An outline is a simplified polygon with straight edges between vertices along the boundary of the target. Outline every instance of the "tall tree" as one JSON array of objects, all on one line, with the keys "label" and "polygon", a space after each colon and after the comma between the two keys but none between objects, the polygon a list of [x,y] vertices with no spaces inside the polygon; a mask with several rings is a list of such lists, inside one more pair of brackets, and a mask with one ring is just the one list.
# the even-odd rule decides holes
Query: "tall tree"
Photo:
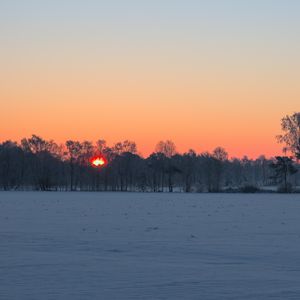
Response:
[{"label": "tall tree", "polygon": [[191,149],[186,153],[185,153],[181,156],[181,173],[183,181],[184,191],[188,193],[189,192],[191,192],[193,182],[195,181],[195,176],[197,164],[196,163],[197,159],[197,155],[195,151]]},{"label": "tall tree", "polygon": [[76,164],[77,164],[80,157],[82,146],[80,142],[76,141],[68,140],[66,143],[67,150],[68,150],[70,166],[70,188],[72,192],[74,190],[74,186],[75,168]]},{"label": "tall tree", "polygon": [[223,148],[222,147],[218,147],[213,150],[212,156],[216,159],[223,162],[227,160],[228,160],[228,155],[227,151]]},{"label": "tall tree", "polygon": [[176,154],[176,147],[173,141],[169,140],[165,140],[167,141],[162,141],[158,142],[158,143],[155,148],[155,152],[159,153],[163,153],[166,157],[170,158]]},{"label": "tall tree", "polygon": [[[203,153],[199,155],[193,151],[182,154],[176,154],[176,149],[174,144],[167,142],[159,143],[158,152],[152,153],[146,160],[136,153],[136,146],[134,142],[126,141],[117,144],[113,147],[109,147],[102,141],[96,144],[86,141],[81,142],[73,141],[67,141],[65,147],[59,146],[50,140],[45,140],[33,134],[33,136],[22,140],[21,144],[9,141],[0,143],[0,189],[10,190],[15,189],[60,190],[76,190],[96,190],[153,191],[157,192],[178,190],[187,192],[194,191],[202,191],[217,192],[226,189],[239,190],[247,185],[259,186],[272,184],[280,182],[282,191],[289,191],[292,184],[297,187],[300,182],[300,176],[294,173],[294,167],[299,169],[299,164],[293,163],[291,158],[279,158],[273,161],[274,167],[266,168],[272,161],[263,157],[255,160],[246,158],[229,160],[226,151],[220,147],[216,148],[212,153]],[[95,168],[88,162],[100,151],[106,158],[107,164],[100,168]],[[274,175],[271,182],[271,170]]]},{"label": "tall tree", "polygon": [[288,115],[284,117],[281,121],[281,126],[282,130],[284,133],[280,135],[277,136],[278,141],[286,145],[283,149],[285,153],[290,152],[295,158],[299,160],[300,158],[300,112],[297,112],[292,115]]},{"label": "tall tree", "polygon": [[278,182],[282,184],[283,184],[283,192],[289,192],[291,191],[290,184],[288,180],[289,176],[294,174],[298,171],[293,164],[293,160],[289,157],[283,156],[279,156],[275,157],[276,161],[272,163],[271,163],[270,167],[274,170],[274,173],[273,178]]}]

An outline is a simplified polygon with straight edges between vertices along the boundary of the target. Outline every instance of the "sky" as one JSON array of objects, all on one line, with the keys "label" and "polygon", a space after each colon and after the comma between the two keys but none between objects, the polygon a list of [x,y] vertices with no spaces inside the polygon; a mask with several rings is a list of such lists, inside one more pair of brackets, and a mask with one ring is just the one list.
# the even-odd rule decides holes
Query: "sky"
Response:
[{"label": "sky", "polygon": [[191,148],[198,152],[211,151],[218,146],[223,146],[231,156],[241,157],[245,155],[253,158],[263,154],[269,157],[281,153],[282,146],[277,144],[275,136],[281,132],[280,123],[281,118],[300,109],[300,1],[294,0],[114,0],[105,1],[98,0],[0,0],[0,142],[8,139],[17,140],[35,134],[61,143],[68,139],[89,140],[105,139],[110,144],[126,139],[134,140],[142,154],[146,156],[153,151],[158,140],[172,139],[181,153]]}]

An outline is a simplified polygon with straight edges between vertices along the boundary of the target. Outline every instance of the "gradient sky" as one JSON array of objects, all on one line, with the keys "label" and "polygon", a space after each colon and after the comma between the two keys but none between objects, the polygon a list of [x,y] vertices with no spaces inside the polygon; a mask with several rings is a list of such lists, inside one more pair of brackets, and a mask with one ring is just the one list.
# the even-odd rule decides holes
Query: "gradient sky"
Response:
[{"label": "gradient sky", "polygon": [[300,110],[300,1],[296,0],[180,0],[111,0],[107,1],[77,0],[0,0],[0,140],[12,139],[17,140],[33,133],[62,142],[67,139],[91,140],[106,139],[110,144],[125,139],[131,139],[137,142],[140,151],[146,155],[153,150],[156,142],[162,139],[173,139],[180,152],[192,148],[198,151],[210,150],[219,145],[225,147],[231,156],[247,155],[253,158],[263,153],[269,156],[280,153],[281,146],[277,145],[275,135],[280,133],[280,118]]}]

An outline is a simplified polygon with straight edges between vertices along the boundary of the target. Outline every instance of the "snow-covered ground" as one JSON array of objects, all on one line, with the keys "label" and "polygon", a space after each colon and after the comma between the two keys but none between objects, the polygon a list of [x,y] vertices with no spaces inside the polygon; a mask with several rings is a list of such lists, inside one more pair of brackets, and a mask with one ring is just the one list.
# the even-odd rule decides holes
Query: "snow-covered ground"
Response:
[{"label": "snow-covered ground", "polygon": [[74,193],[2,192],[0,196],[0,300],[19,299],[37,300],[48,299],[78,300],[93,299],[256,299],[300,299],[300,195],[259,194],[255,195],[223,194],[158,194],[126,193]]}]

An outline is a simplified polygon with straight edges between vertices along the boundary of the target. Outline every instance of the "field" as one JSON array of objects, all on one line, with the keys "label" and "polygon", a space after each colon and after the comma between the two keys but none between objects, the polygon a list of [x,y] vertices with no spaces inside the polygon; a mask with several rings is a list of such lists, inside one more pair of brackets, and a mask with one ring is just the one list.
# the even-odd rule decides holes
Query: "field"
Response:
[{"label": "field", "polygon": [[0,200],[0,299],[36,300],[47,299],[79,300],[92,299],[285,299],[300,299],[300,195],[263,194],[253,195],[225,194],[206,194],[96,193],[73,193],[1,192]]}]

